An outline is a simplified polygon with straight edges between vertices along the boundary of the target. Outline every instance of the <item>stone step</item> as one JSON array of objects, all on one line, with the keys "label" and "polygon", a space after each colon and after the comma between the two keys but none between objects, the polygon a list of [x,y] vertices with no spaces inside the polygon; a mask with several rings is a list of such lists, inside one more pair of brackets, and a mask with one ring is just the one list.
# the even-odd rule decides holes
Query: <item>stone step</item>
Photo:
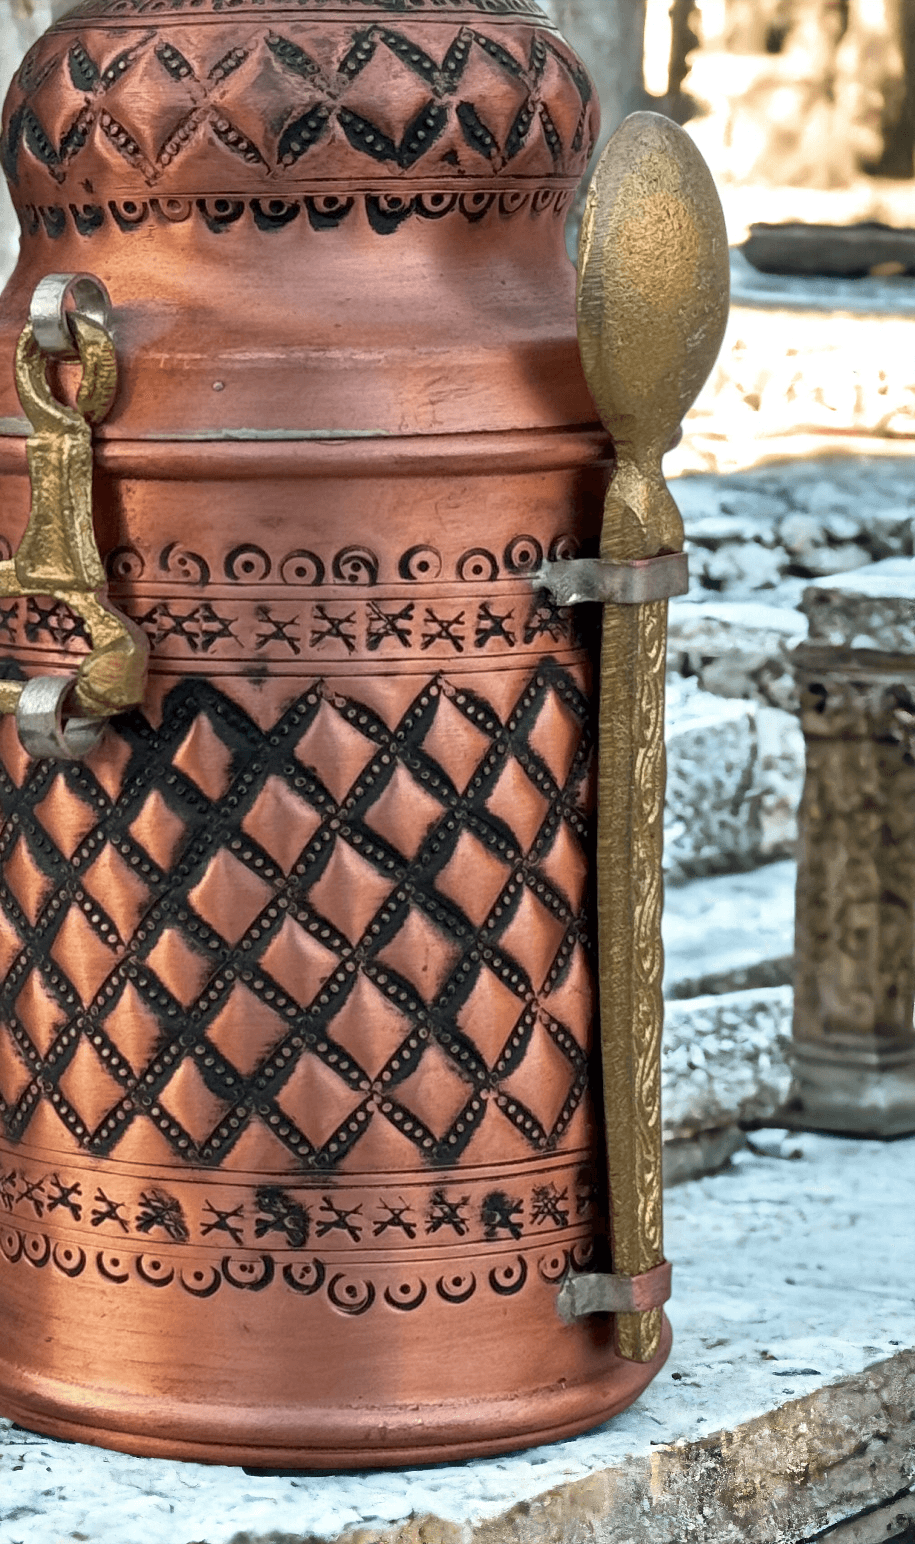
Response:
[{"label": "stone step", "polygon": [[886,1144],[769,1132],[724,1174],[683,1185],[667,1195],[665,1243],[674,1267],[674,1347],[670,1360],[634,1407],[603,1426],[574,1439],[497,1458],[390,1472],[261,1474],[236,1468],[147,1460],[34,1436],[0,1421],[0,1538],[4,1544],[43,1544],[76,1537],[86,1544],[343,1544],[574,1544],[596,1538],[607,1544],[735,1544],[791,1544],[836,1530],[835,1544],[880,1544],[902,1532],[913,1515],[911,1413],[915,1399],[915,1229],[902,1223],[915,1212],[915,1140]]},{"label": "stone step", "polygon": [[[878,454],[884,449],[894,459],[914,446],[913,379],[910,360],[915,339],[915,282],[910,278],[819,278],[796,275],[765,275],[752,269],[740,251],[731,252],[732,301],[725,339],[710,377],[685,420],[683,441],[668,458],[668,476],[696,469],[723,473],[787,455],[816,458],[855,444]],[[746,190],[754,206],[753,220],[760,220],[758,188]],[[779,187],[779,223],[786,218]],[[804,189],[805,207],[810,203],[810,189]]]},{"label": "stone step", "polygon": [[669,680],[666,741],[668,766],[664,840],[664,866],[669,879],[678,880],[704,874],[751,867],[794,854],[797,831],[796,813],[803,785],[804,749],[800,728],[794,715],[758,702],[722,697],[701,690],[695,680]]},{"label": "stone step", "polygon": [[774,1121],[787,1100],[792,1079],[787,1055],[791,1038],[793,995],[790,986],[777,986],[677,1000],[666,1004],[662,1064],[662,1104],[665,1184],[672,1185],[722,1167],[735,1152],[746,1145],[745,1127]]},{"label": "stone step", "polygon": [[663,926],[665,953],[664,989],[667,1000],[791,983],[792,969],[796,864],[791,860],[782,860],[749,872],[696,878],[666,886]]},{"label": "stone step", "polygon": [[[805,589],[803,604],[810,628],[809,641],[814,646],[825,645],[832,649],[864,650],[873,653],[901,655],[909,663],[915,654],[915,558],[892,558],[883,560],[853,574],[831,575],[815,581]],[[905,665],[900,662],[900,668],[905,673]]]},{"label": "stone step", "polygon": [[669,609],[668,646],[668,681],[670,690],[679,678],[693,679],[699,688],[719,697],[750,700],[792,713],[797,711],[797,696],[791,664],[791,651],[807,636],[807,620],[796,609],[807,580],[791,581],[769,591],[761,591],[752,598],[728,596],[713,597],[701,591],[673,601]]},{"label": "stone step", "polygon": [[899,456],[839,455],[798,459],[722,475],[699,474],[672,479],[671,488],[685,522],[693,590],[740,593],[763,591],[793,577],[811,578],[851,570],[883,558],[912,555],[914,505],[911,454]]}]

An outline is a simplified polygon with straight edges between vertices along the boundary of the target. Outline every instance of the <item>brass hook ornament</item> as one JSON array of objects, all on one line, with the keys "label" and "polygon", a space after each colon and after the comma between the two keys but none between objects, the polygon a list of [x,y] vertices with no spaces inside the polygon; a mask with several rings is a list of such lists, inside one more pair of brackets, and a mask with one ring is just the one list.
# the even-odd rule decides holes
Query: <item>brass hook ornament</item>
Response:
[{"label": "brass hook ornament", "polygon": [[663,953],[661,937],[663,808],[665,783],[664,688],[668,597],[686,590],[683,524],[660,467],[663,455],[712,368],[723,339],[729,304],[729,256],[723,211],[709,170],[689,136],[671,120],[649,112],[628,117],[606,146],[591,183],[580,235],[577,301],[579,347],[586,380],[615,448],[616,470],[605,503],[599,558],[544,565],[537,579],[558,597],[604,601],[599,710],[597,882],[600,1024],[614,1275],[584,1287],[584,1278],[567,1280],[559,1305],[568,1315],[617,1310],[617,1349],[627,1361],[650,1362],[660,1347],[662,1294],[651,1287],[665,1276],[662,1223],[660,1071]]},{"label": "brass hook ornament", "polygon": [[[0,597],[46,596],[61,603],[85,623],[91,648],[73,677],[37,677],[25,683],[0,680],[0,712],[15,714],[20,738],[30,756],[75,760],[88,754],[99,740],[106,719],[142,701],[149,645],[140,627],[109,604],[106,575],[95,539],[92,506],[92,430],[109,412],[117,390],[117,360],[110,327],[110,300],[103,284],[89,275],[48,275],[35,287],[29,319],[19,338],[14,364],[18,395],[33,430],[26,443],[31,490],[31,508],[27,527],[14,557],[0,563]],[[83,372],[74,408],[57,399],[47,377],[51,357],[79,360]]]}]

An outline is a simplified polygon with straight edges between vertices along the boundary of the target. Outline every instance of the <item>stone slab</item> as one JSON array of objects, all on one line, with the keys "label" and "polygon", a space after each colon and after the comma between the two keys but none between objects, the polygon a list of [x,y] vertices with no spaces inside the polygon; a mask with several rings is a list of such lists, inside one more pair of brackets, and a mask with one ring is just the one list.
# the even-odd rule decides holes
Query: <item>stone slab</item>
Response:
[{"label": "stone slab", "polygon": [[725,1166],[735,1153],[747,1145],[746,1129],[779,1120],[792,1089],[792,1068],[789,1062],[793,1008],[793,989],[783,986],[695,997],[666,1003],[662,1057],[663,1175],[666,1188],[715,1172]]},{"label": "stone slab", "polygon": [[797,692],[789,652],[806,637],[807,621],[794,608],[801,595],[802,584],[793,583],[790,591],[783,585],[755,596],[712,598],[698,590],[694,596],[670,603],[668,645],[668,680],[681,676],[694,680],[699,688],[719,697],[752,699],[787,713],[797,711]]},{"label": "stone slab", "polygon": [[794,938],[794,904],[796,869],[794,862],[786,859],[749,872],[702,877],[666,886],[663,925],[665,956],[664,991],[668,1000],[763,986],[780,986],[790,981]]},{"label": "stone slab", "polygon": [[804,743],[796,717],[757,701],[726,698],[700,690],[696,680],[672,676],[668,678],[667,727],[667,786],[664,828],[664,864],[666,873],[674,879],[744,868],[794,854],[797,831],[796,815],[804,777]]},{"label": "stone slab", "polygon": [[788,1096],[792,1078],[787,1056],[791,1040],[793,994],[789,985],[678,1000],[666,1004],[662,1067],[662,1105],[665,1140],[684,1139],[738,1124],[771,1121]]},{"label": "stone slab", "polygon": [[716,1173],[726,1166],[734,1154],[747,1146],[747,1138],[741,1127],[734,1123],[702,1132],[686,1138],[665,1138],[663,1150],[663,1187],[669,1188],[700,1177]]},{"label": "stone slab", "polygon": [[793,1082],[783,1115],[786,1124],[804,1129],[870,1137],[895,1137],[915,1133],[915,1049],[882,1055],[879,1046],[869,1045],[857,1054],[843,1047],[838,1052],[828,1043],[797,1041],[792,1052]]},{"label": "stone slab", "polygon": [[837,275],[780,274],[761,271],[752,264],[739,246],[731,248],[731,305],[803,312],[841,313],[868,315],[915,316],[915,278],[910,275],[845,277]]},{"label": "stone slab", "polygon": [[732,275],[736,275],[726,335],[714,369],[685,420],[683,440],[666,460],[668,475],[706,468],[720,472],[753,465],[777,444],[784,451],[793,443],[824,447],[841,435],[901,443],[915,438],[915,370],[911,364],[915,334],[915,279],[829,280],[758,274],[739,252],[732,252]]},{"label": "stone slab", "polygon": [[915,558],[890,558],[874,564],[856,574],[837,574],[819,579],[805,589],[802,605],[809,622],[809,640],[811,644],[825,643],[834,647],[915,655]]},{"label": "stone slab", "polygon": [[[30,1436],[3,1423],[0,1432],[0,1541],[4,1544],[230,1544],[316,1544],[346,1536],[350,1544],[659,1544],[794,1544],[903,1496],[915,1486],[911,1415],[915,1402],[915,1228],[915,1142],[878,1144],[766,1132],[722,1174],[680,1186],[667,1194],[667,1251],[675,1262],[674,1349],[670,1362],[634,1408],[594,1432],[566,1442],[486,1461],[373,1474],[259,1475],[233,1469],[139,1459]],[[875,1544],[885,1533],[842,1540],[840,1544]]]}]

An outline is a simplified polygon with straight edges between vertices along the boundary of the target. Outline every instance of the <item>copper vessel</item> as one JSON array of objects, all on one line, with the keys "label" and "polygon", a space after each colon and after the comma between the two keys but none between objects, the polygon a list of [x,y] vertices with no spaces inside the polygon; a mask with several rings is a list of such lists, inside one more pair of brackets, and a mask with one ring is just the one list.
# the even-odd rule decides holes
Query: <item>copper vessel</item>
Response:
[{"label": "copper vessel", "polygon": [[[94,526],[111,606],[135,686],[144,635],[151,655],[143,696],[118,676],[121,712],[82,760],[27,754],[11,715],[0,719],[0,1117],[0,1409],[29,1427],[138,1452],[259,1465],[368,1466],[485,1454],[578,1432],[627,1405],[658,1370],[669,1347],[654,1165],[651,1254],[611,1261],[594,989],[594,609],[563,606],[531,581],[544,566],[596,551],[613,451],[582,374],[575,334],[575,274],[564,253],[563,219],[592,147],[598,113],[585,70],[528,0],[83,1],[26,56],[4,108],[2,155],[23,229],[21,260],[0,302],[0,357],[64,405],[89,378],[93,322],[79,325],[80,359],[43,357],[38,320],[17,347],[40,278],[90,272],[108,288],[118,385],[94,429]],[[8,578],[0,625],[8,681],[78,674],[77,703],[90,718],[111,682],[91,676],[92,621],[62,584],[14,588],[14,556],[42,492],[11,368],[0,379],[0,533]],[[625,1318],[651,1327],[628,1351],[611,1311],[556,1312],[563,1282],[614,1267]]]}]

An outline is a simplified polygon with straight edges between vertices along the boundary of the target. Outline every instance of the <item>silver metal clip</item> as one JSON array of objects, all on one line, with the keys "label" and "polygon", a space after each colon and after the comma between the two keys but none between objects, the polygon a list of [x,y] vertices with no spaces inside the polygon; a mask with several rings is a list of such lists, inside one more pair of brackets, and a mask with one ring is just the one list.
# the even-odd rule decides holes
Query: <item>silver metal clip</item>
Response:
[{"label": "silver metal clip", "polygon": [[20,740],[29,757],[64,760],[79,760],[89,755],[99,742],[106,720],[64,716],[66,701],[72,691],[73,681],[69,676],[38,676],[28,679],[23,685],[16,709],[16,722]]},{"label": "silver metal clip", "polygon": [[532,579],[534,587],[548,589],[558,604],[564,606],[588,602],[623,605],[637,605],[685,594],[688,590],[688,560],[685,552],[674,552],[643,559],[614,562],[593,558],[545,561]]},{"label": "silver metal clip", "polygon": [[87,317],[108,333],[111,321],[111,300],[105,285],[95,276],[88,274],[55,274],[47,275],[39,281],[31,299],[29,317],[36,343],[44,353],[65,358],[77,358],[76,338],[70,318],[74,313]]},{"label": "silver metal clip", "polygon": [[567,1323],[594,1313],[638,1313],[662,1306],[671,1295],[671,1264],[665,1261],[648,1271],[636,1276],[629,1276],[600,1273],[569,1275],[561,1286],[557,1299],[557,1311]]}]

